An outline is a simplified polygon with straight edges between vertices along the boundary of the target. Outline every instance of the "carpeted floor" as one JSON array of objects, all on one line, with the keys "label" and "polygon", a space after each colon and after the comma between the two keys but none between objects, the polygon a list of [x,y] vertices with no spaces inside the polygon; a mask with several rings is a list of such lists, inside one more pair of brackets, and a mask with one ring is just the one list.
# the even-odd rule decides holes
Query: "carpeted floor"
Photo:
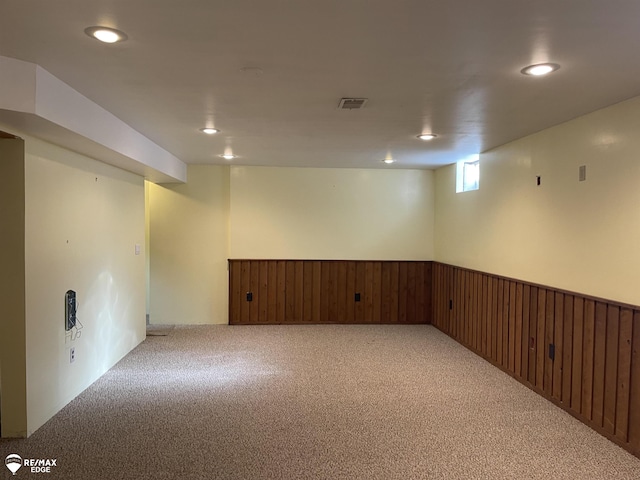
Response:
[{"label": "carpeted floor", "polygon": [[[430,326],[326,326],[213,326],[177,327],[167,336],[152,336],[27,440],[0,442],[0,458],[14,452],[25,458],[56,458],[57,464],[45,478],[76,479],[466,479],[640,479],[640,461]],[[31,478],[32,473],[22,470],[14,478]],[[0,479],[12,476],[6,468]]]}]

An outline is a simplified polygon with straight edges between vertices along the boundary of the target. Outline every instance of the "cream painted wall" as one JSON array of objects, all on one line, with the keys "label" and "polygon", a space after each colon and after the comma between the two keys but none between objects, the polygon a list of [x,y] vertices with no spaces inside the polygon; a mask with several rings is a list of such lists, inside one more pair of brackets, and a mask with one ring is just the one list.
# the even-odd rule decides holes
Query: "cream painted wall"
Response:
[{"label": "cream painted wall", "polygon": [[[455,165],[436,170],[436,260],[443,262],[623,302],[640,305],[640,187],[640,162],[637,155],[640,150],[640,97],[601,110],[508,144],[480,156],[481,178],[479,191],[455,194]],[[587,181],[578,182],[579,165],[587,165]],[[541,185],[536,187],[535,176],[541,175]]]},{"label": "cream painted wall", "polygon": [[150,323],[155,324],[228,324],[228,273],[227,269],[229,208],[229,166],[189,165],[187,173],[189,183],[164,185],[149,184],[149,201],[150,223],[149,228],[150,250]]},{"label": "cream painted wall", "polygon": [[[33,432],[117,362],[145,338],[145,252],[135,256],[135,244],[144,246],[145,234],[143,178],[35,139],[26,138],[26,240],[26,316],[28,433]],[[64,295],[69,288],[76,291],[79,304],[78,317],[83,326],[80,337],[74,340],[64,330]],[[69,350],[75,347],[76,361],[70,364]]]},{"label": "cream painted wall", "polygon": [[0,396],[2,437],[23,437],[27,435],[26,384],[25,290],[25,248],[24,244],[25,232],[24,177],[25,173],[24,160],[24,141],[20,139],[8,139],[0,138],[0,176],[3,180],[3,184],[0,188],[0,262],[0,303],[3,307],[0,319]]},{"label": "cream painted wall", "polygon": [[276,168],[191,165],[188,169],[188,183],[183,185],[148,185],[150,257],[150,321],[154,324],[183,324],[228,323],[228,258],[394,259],[417,260],[431,259],[433,254],[433,180],[431,171]]},{"label": "cream painted wall", "polygon": [[339,169],[253,167],[231,167],[231,209],[230,258],[273,259],[368,259],[391,260],[429,260],[433,258],[433,215],[434,203],[433,172],[424,170]]}]

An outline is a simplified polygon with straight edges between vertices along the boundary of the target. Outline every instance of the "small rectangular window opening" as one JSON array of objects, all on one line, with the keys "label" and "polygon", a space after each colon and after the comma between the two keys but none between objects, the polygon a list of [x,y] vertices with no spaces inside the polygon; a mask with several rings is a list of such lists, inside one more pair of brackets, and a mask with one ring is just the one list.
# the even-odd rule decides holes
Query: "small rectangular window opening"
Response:
[{"label": "small rectangular window opening", "polygon": [[456,188],[457,193],[470,191],[479,189],[480,170],[479,159],[477,155],[472,159],[461,161],[457,163]]}]

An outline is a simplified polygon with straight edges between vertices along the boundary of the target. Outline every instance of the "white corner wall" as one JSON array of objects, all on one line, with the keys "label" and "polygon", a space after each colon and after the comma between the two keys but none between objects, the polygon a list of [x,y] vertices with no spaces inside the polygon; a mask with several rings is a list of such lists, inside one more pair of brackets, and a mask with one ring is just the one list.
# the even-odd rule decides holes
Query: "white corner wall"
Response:
[{"label": "white corner wall", "polygon": [[[122,358],[145,338],[145,252],[135,256],[135,245],[145,243],[144,192],[143,178],[33,138],[26,137],[25,172],[25,227],[27,402],[28,434],[33,432]],[[83,326],[80,337],[73,341],[64,329],[64,294],[69,289],[76,290],[79,304],[78,317]],[[70,347],[75,347],[76,362],[70,363]]]},{"label": "white corner wall", "polygon": [[427,260],[433,259],[433,208],[434,201],[433,172],[424,170],[245,167],[231,167],[231,210],[230,257],[253,259],[306,259]]},{"label": "white corner wall", "polygon": [[[436,255],[438,261],[636,305],[640,305],[640,200],[638,152],[640,148],[640,98],[634,98],[513,142],[481,155],[480,190],[455,194],[455,165],[436,170]],[[579,165],[587,165],[587,181],[578,182]],[[541,186],[535,186],[538,174],[541,178]]]},{"label": "white corner wall", "polygon": [[150,306],[150,324],[228,324],[228,272],[227,268],[228,250],[229,200],[229,166],[190,165],[187,172],[188,184],[148,185],[150,256],[150,282],[149,286]]}]

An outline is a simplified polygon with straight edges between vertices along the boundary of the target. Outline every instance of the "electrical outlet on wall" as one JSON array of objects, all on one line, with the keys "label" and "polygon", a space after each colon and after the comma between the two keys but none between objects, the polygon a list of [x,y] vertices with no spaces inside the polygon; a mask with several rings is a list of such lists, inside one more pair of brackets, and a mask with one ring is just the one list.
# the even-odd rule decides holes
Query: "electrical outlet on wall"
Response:
[{"label": "electrical outlet on wall", "polygon": [[579,166],[579,181],[586,181],[586,165],[581,165],[583,166]]}]

